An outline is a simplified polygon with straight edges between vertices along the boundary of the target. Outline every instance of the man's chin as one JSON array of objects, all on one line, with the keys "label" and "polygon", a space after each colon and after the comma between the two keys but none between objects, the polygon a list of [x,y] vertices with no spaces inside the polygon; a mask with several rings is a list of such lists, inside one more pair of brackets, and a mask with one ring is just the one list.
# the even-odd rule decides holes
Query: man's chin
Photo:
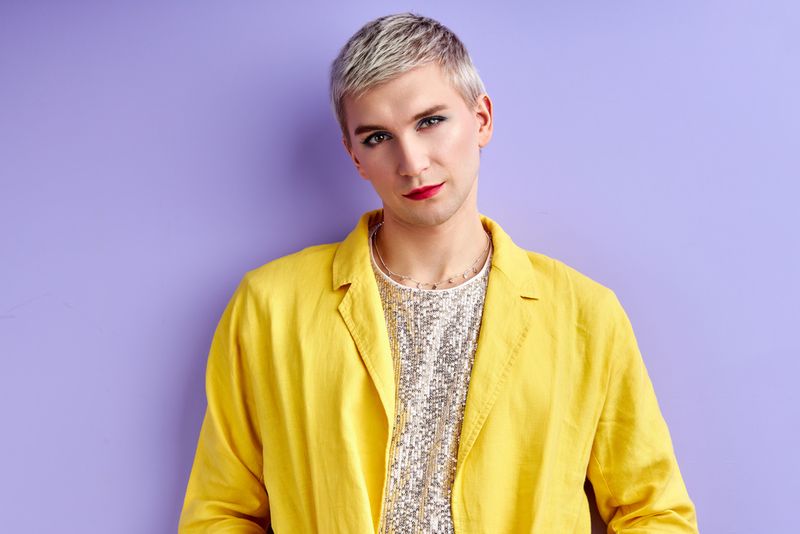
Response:
[{"label": "man's chin", "polygon": [[444,206],[422,205],[417,208],[391,212],[391,217],[396,220],[406,225],[420,227],[432,228],[443,224],[450,220],[457,210],[448,208]]}]

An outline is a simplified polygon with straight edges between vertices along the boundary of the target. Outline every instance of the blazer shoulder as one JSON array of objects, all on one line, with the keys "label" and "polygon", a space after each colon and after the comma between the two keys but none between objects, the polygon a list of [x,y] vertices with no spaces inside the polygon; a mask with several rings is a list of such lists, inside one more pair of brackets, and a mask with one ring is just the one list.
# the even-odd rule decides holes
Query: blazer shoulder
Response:
[{"label": "blazer shoulder", "polygon": [[618,299],[615,292],[607,286],[563,261],[540,252],[525,250],[535,272],[537,284],[542,292],[548,297],[557,301],[565,299],[574,302],[579,308],[608,306]]},{"label": "blazer shoulder", "polygon": [[330,288],[331,271],[333,258],[339,242],[310,246],[298,251],[275,259],[248,271],[244,274],[242,283],[251,290],[261,293],[268,290],[272,295],[277,291],[312,286],[317,287],[321,282]]},{"label": "blazer shoulder", "polygon": [[629,318],[616,293],[610,288],[564,262],[540,253],[528,251],[528,256],[534,268],[541,292],[544,296],[544,302],[550,301],[551,307],[555,314],[565,320],[582,335],[598,342],[616,336],[621,340],[635,340]]}]

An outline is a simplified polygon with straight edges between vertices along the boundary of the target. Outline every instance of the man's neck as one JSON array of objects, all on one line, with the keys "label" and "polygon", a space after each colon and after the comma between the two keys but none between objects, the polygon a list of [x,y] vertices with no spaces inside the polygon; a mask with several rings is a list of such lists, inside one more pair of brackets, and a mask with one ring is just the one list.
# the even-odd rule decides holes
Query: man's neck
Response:
[{"label": "man's neck", "polygon": [[[393,217],[385,212],[383,224],[376,237],[377,250],[386,266],[394,273],[428,283],[438,282],[460,274],[472,267],[480,268],[486,260],[488,239],[476,207],[469,209],[461,210],[441,224],[434,226],[420,226],[410,225]],[[463,276],[453,283],[444,286],[451,287],[465,280]],[[378,265],[385,273],[387,270],[378,258]],[[415,285],[409,281],[408,285]]]}]

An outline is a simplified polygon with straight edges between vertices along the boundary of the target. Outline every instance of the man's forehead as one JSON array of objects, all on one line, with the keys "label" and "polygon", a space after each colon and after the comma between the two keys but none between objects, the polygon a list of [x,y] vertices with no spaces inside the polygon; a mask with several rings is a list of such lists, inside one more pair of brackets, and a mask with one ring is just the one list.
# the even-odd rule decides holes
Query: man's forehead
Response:
[{"label": "man's forehead", "polygon": [[441,109],[445,107],[451,107],[453,103],[449,98],[433,93],[429,93],[408,98],[377,99],[365,100],[357,99],[346,102],[346,110],[355,118],[370,120],[382,118],[386,120],[397,120],[402,121],[411,120],[426,110],[434,108]]},{"label": "man's forehead", "polygon": [[417,95],[429,92],[447,91],[451,89],[451,84],[449,79],[438,64],[429,64],[416,67],[372,86],[363,91],[358,100],[374,98],[396,97]]},{"label": "man's forehead", "polygon": [[439,110],[456,105],[462,100],[460,95],[445,77],[429,69],[418,67],[394,79],[367,90],[357,98],[347,94],[343,100],[344,107],[348,120],[349,126],[354,127],[355,123],[396,122],[403,123],[417,119],[425,112],[434,108]]},{"label": "man's forehead", "polygon": [[383,117],[387,119],[407,119],[415,114],[438,104],[445,104],[449,100],[434,92],[428,93],[398,98],[394,97],[362,99],[353,100],[346,104],[346,108],[355,116],[359,116],[365,119]]}]

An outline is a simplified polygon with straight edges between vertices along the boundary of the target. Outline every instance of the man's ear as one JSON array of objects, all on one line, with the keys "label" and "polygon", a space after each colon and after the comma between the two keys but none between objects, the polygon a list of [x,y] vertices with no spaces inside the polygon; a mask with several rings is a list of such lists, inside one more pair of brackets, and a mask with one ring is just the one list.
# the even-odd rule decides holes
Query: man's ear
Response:
[{"label": "man's ear", "polygon": [[479,147],[481,148],[487,145],[491,139],[493,130],[493,105],[489,95],[484,93],[479,97],[475,108],[475,112],[479,127],[478,131]]},{"label": "man's ear", "polygon": [[364,179],[368,179],[364,172],[360,162],[357,157],[353,152],[351,144],[348,141],[347,137],[344,134],[342,137],[342,142],[349,156],[353,162],[358,172]]}]

